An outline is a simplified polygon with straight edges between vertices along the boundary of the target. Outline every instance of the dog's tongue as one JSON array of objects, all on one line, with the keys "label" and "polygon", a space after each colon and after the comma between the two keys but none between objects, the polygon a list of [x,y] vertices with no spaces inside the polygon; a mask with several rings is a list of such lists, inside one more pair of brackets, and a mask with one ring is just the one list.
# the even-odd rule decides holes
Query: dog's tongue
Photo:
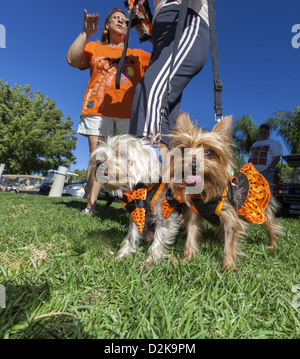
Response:
[{"label": "dog's tongue", "polygon": [[188,175],[185,181],[188,184],[203,183],[203,182],[202,178],[198,175]]}]

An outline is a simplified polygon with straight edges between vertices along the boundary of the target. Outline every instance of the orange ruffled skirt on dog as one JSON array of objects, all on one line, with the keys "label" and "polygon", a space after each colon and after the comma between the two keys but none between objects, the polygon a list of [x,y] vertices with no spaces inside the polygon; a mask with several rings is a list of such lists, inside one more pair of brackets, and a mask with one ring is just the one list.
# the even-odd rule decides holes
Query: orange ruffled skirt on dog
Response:
[{"label": "orange ruffled skirt on dog", "polygon": [[[237,204],[237,209],[240,215],[244,217],[252,223],[262,224],[266,219],[264,212],[269,202],[271,194],[269,185],[267,181],[256,169],[251,163],[245,165],[231,178],[230,183],[225,189],[222,196],[215,199],[210,202],[205,202],[203,195],[191,195],[190,198],[192,203],[191,207],[195,213],[200,214],[215,226],[219,226],[219,216],[226,199]],[[147,186],[142,184],[140,188],[124,192],[123,198],[118,200],[131,215],[141,234],[144,229],[146,214],[146,210],[154,211],[154,207],[158,198],[161,194],[167,183],[160,183]],[[164,195],[161,205],[164,220],[168,218],[174,209],[183,202],[179,192],[173,200]],[[240,194],[238,203],[236,203],[235,193],[238,188]]]},{"label": "orange ruffled skirt on dog", "polygon": [[[253,223],[261,224],[265,222],[266,218],[264,212],[269,202],[271,193],[269,185],[267,181],[256,169],[251,163],[247,163],[231,178],[228,185],[223,192],[222,196],[214,199],[208,202],[205,201],[205,192],[200,195],[191,195],[190,197],[192,205],[191,206],[195,213],[202,215],[207,220],[215,226],[219,226],[220,224],[219,217],[226,199],[234,205],[239,214],[248,220]],[[238,189],[239,195],[235,195]]]},{"label": "orange ruffled skirt on dog", "polygon": [[251,163],[247,163],[235,174],[231,180],[233,182],[239,187],[241,185],[241,181],[243,181],[243,174],[247,179],[249,186],[247,196],[243,204],[239,209],[239,214],[241,215],[253,223],[261,224],[265,222],[266,218],[264,212],[269,202],[271,194],[269,183],[267,181],[256,169]]}]

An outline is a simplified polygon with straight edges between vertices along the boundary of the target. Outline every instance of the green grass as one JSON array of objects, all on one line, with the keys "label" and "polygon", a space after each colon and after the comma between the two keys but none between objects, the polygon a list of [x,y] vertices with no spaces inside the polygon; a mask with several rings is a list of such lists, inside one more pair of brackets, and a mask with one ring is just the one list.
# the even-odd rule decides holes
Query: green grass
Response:
[{"label": "green grass", "polygon": [[[300,256],[298,241],[300,229],[300,221],[295,219],[280,219],[285,228],[285,235],[279,242],[279,250],[270,253],[266,248],[267,236],[259,226],[251,225],[249,229],[249,237],[244,241],[243,250],[247,256],[238,258],[238,273],[228,272],[224,274],[220,272],[222,261],[222,245],[215,240],[213,228],[208,227],[200,252],[191,263],[174,265],[167,260],[149,270],[140,268],[149,244],[142,245],[142,251],[118,263],[114,263],[114,257],[127,230],[128,216],[121,206],[115,203],[106,211],[104,202],[99,202],[96,217],[83,216],[79,213],[86,206],[83,200],[0,193],[0,283],[6,288],[6,308],[0,309],[0,338],[135,338],[185,339],[208,338],[300,338],[299,316],[300,308],[296,309],[290,304],[296,295],[292,290],[293,286],[300,284],[299,260]],[[179,236],[171,250],[175,256],[181,256],[185,240]]]}]

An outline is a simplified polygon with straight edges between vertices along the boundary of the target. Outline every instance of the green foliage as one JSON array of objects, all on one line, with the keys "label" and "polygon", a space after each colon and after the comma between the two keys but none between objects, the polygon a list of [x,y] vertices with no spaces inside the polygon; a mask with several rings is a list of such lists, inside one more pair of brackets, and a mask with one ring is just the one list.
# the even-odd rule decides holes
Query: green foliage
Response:
[{"label": "green foliage", "polygon": [[[271,130],[277,131],[277,135],[281,137],[292,154],[300,153],[300,106],[294,106],[293,111],[280,111],[275,113],[274,117],[270,118],[265,122],[270,126]],[[235,156],[239,162],[244,156],[248,154],[253,143],[258,140],[258,136],[259,126],[256,125],[255,122],[250,115],[244,115],[235,121],[232,132],[235,146]]]},{"label": "green foliage", "polygon": [[237,171],[246,163],[244,155],[240,153],[238,148],[235,147],[233,150],[234,160],[235,168],[234,166],[234,171]]},{"label": "green foliage", "polygon": [[249,159],[244,157],[250,152],[250,149],[253,144],[258,138],[258,127],[253,120],[250,115],[243,115],[242,117],[236,120],[232,129],[232,134],[234,145],[233,151],[234,153],[234,158],[236,166],[235,170],[239,170]]},{"label": "green foliage", "polygon": [[78,174],[78,177],[76,177],[76,181],[83,179],[87,177],[86,172],[86,170],[85,169],[79,170],[80,169],[76,169],[75,168],[74,173]]},{"label": "green foliage", "polygon": [[[266,248],[268,241],[265,233],[258,225],[251,225],[241,248],[246,255],[237,258],[238,273],[220,273],[224,245],[216,240],[214,228],[208,226],[198,254],[190,263],[171,264],[169,260],[164,260],[148,271],[141,266],[150,243],[143,243],[140,252],[119,262],[114,262],[114,257],[127,230],[123,225],[128,223],[128,215],[121,205],[115,203],[105,211],[105,202],[99,201],[96,216],[82,216],[81,212],[87,201],[67,198],[51,198],[38,196],[0,193],[2,208],[0,215],[0,284],[4,285],[7,294],[6,309],[0,309],[0,338],[28,339],[33,338],[166,339],[235,338],[300,338],[299,310],[291,304],[298,294],[292,289],[300,283],[299,258],[300,254],[299,237],[300,224],[298,219],[279,219],[284,226],[284,235],[278,242],[279,249],[270,253]],[[182,256],[185,238],[178,235],[176,243],[168,250],[176,257]]]},{"label": "green foliage", "polygon": [[62,111],[56,107],[56,102],[44,96],[40,91],[32,93],[29,85],[20,86],[10,87],[8,83],[4,83],[0,79],[0,163],[6,163],[5,172],[14,174],[17,173],[26,174],[39,173],[46,174],[49,169],[55,169],[60,165],[69,165],[70,162],[74,162],[75,158],[72,152],[76,145],[75,131],[71,129],[73,124],[69,115],[64,120]]},{"label": "green foliage", "polygon": [[272,118],[268,119],[267,123],[271,126],[270,127],[277,130],[277,134],[282,137],[291,154],[295,154],[300,153],[300,106],[294,106],[293,111],[282,111],[276,112]]},{"label": "green foliage", "polygon": [[258,141],[258,134],[259,128],[251,117],[250,115],[244,115],[236,120],[234,124],[232,132],[234,143],[237,149],[240,154],[245,155],[249,153],[252,146],[254,142]]}]

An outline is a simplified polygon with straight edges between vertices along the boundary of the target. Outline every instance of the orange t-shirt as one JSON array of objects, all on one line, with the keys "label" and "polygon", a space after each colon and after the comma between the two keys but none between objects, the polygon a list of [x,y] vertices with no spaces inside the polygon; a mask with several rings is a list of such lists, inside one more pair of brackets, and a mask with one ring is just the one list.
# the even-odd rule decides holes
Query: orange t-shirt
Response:
[{"label": "orange t-shirt", "polygon": [[81,115],[101,115],[111,117],[126,118],[130,118],[132,103],[135,89],[147,69],[151,54],[140,49],[128,49],[126,55],[125,61],[120,82],[120,89],[116,89],[115,84],[115,78],[118,64],[122,54],[123,48],[115,48],[95,42],[89,42],[85,47],[85,55],[88,62],[91,76],[85,93]]}]

